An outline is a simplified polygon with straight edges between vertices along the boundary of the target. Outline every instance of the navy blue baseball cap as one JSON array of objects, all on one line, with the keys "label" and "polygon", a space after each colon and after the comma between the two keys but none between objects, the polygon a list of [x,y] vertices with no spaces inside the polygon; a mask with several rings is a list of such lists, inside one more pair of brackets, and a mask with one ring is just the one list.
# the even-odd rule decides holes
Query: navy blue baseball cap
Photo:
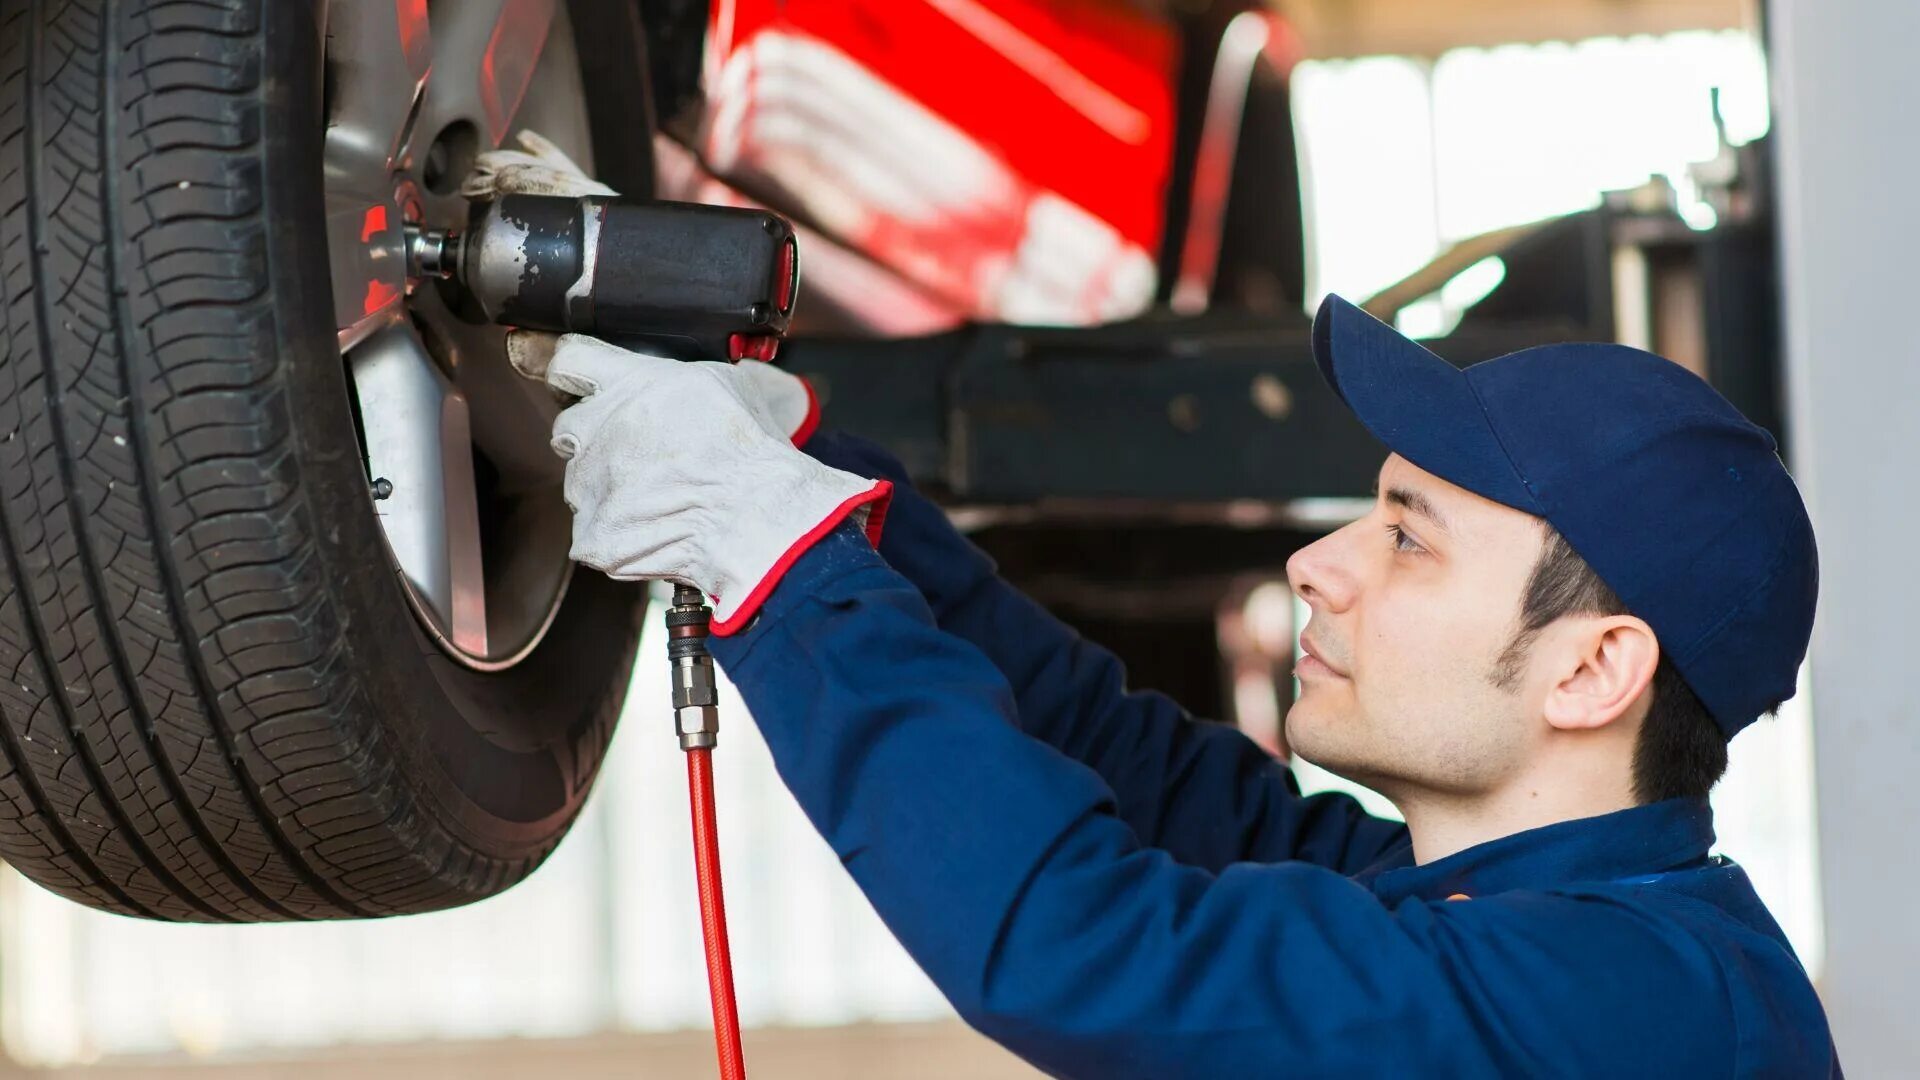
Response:
[{"label": "navy blue baseball cap", "polygon": [[1818,585],[1817,552],[1808,513],[1771,437],[1697,376],[1669,360],[1618,344],[1557,344],[1534,347],[1459,369],[1343,299],[1329,295],[1313,322],[1313,349],[1319,368],[1333,389],[1377,439],[1411,463],[1468,491],[1545,519],[1658,637],[1662,649],[1728,737],[1792,696],[1811,633]]}]

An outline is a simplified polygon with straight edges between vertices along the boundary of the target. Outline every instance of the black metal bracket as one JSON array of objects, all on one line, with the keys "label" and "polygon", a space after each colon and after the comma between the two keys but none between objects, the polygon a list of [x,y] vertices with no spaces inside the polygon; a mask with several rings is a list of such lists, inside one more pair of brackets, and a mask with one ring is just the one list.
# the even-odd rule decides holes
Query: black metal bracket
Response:
[{"label": "black metal bracket", "polygon": [[[1149,320],[1083,330],[982,325],[928,338],[890,341],[795,339],[784,354],[785,366],[810,378],[822,399],[824,423],[877,440],[899,456],[915,480],[958,504],[1067,504],[1164,509],[1168,504],[1274,503],[1367,496],[1384,451],[1324,383],[1312,358],[1308,320],[1223,314]],[[1568,325],[1519,323],[1478,329],[1436,343],[1450,360],[1463,364],[1570,334]]]}]

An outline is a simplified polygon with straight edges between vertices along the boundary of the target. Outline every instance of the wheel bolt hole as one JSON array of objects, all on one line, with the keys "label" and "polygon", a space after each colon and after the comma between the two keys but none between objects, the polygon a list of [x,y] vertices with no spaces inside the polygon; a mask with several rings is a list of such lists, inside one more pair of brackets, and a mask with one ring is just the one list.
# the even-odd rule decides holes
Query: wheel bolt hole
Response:
[{"label": "wheel bolt hole", "polygon": [[453,195],[472,168],[479,151],[479,131],[471,121],[461,120],[448,125],[439,132],[426,153],[422,177],[427,188],[436,195]]}]

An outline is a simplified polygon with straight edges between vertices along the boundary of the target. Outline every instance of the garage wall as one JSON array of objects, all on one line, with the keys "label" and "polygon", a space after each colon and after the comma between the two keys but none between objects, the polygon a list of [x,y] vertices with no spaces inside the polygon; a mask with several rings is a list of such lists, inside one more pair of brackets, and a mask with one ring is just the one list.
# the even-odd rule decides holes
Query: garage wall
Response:
[{"label": "garage wall", "polygon": [[1920,817],[1920,700],[1913,684],[1917,605],[1911,538],[1920,528],[1915,476],[1920,474],[1920,335],[1913,318],[1914,249],[1920,242],[1920,143],[1914,111],[1920,89],[1911,43],[1920,39],[1920,5],[1859,0],[1776,0],[1769,8],[1777,79],[1783,283],[1792,446],[1820,544],[1823,592],[1811,656],[1821,869],[1826,911],[1827,963],[1822,985],[1844,1065],[1857,1076],[1911,1076],[1920,1060],[1920,1027],[1912,1020],[1920,994],[1920,925],[1912,915],[1920,880],[1912,827]]}]

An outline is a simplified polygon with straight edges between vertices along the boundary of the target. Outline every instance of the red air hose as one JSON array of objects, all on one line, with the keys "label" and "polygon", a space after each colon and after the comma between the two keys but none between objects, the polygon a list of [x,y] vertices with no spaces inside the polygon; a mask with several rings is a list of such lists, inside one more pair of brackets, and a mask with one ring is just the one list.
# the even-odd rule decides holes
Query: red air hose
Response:
[{"label": "red air hose", "polygon": [[686,751],[692,821],[693,844],[720,1077],[724,1080],[744,1080],[745,1074],[738,1014],[733,981],[720,868],[711,753],[707,748]]},{"label": "red air hose", "polygon": [[712,658],[706,647],[711,613],[698,589],[678,584],[666,620],[676,734],[687,759],[694,855],[720,1076],[724,1080],[744,1080],[745,1073],[722,889],[711,754],[719,731],[717,683]]}]

